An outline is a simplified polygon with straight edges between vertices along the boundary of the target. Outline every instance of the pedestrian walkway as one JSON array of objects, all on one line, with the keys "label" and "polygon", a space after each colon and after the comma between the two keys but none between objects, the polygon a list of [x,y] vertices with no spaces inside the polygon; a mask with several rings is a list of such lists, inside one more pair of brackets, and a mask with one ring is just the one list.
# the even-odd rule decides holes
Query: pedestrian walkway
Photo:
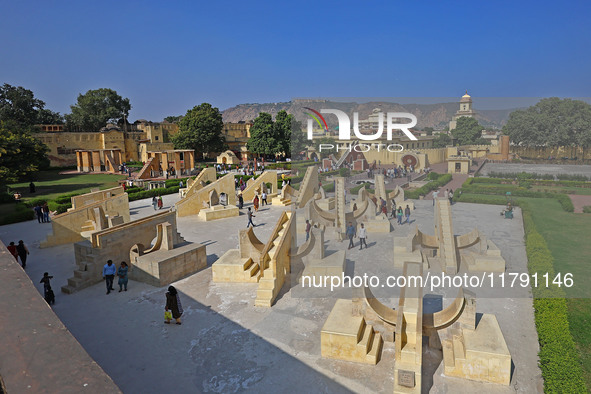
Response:
[{"label": "pedestrian walkway", "polygon": [[[447,189],[451,189],[455,192],[457,189],[461,187],[463,183],[467,180],[469,176],[466,174],[452,174],[452,180],[445,185],[440,187],[439,189],[440,189],[439,197],[441,197],[444,195],[441,193]],[[431,192],[423,199],[428,200],[432,200],[433,198],[432,193],[434,192]]]}]

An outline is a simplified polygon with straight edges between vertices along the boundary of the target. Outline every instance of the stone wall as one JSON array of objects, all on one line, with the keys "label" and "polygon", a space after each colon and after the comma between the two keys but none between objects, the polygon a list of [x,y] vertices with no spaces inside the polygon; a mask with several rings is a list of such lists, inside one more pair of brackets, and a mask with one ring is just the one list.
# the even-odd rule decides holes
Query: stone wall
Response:
[{"label": "stone wall", "polygon": [[209,195],[212,190],[216,190],[219,196],[222,193],[226,193],[228,197],[228,205],[236,205],[236,199],[234,175],[231,173],[226,175],[214,182],[204,187],[197,190],[193,193],[189,193],[181,200],[175,204],[176,210],[179,217],[181,217],[198,214],[201,209],[206,208],[209,201]]},{"label": "stone wall", "polygon": [[102,201],[110,197],[118,195],[125,193],[124,188],[121,186],[112,188],[84,194],[83,195],[75,196],[71,197],[72,209],[79,208],[83,206]]},{"label": "stone wall", "polygon": [[[90,231],[103,228],[103,223],[105,219],[102,215],[107,215],[111,218],[117,216],[121,217],[124,222],[130,222],[128,194],[122,193],[105,199],[101,201],[82,206],[68,211],[52,218],[52,233],[48,235],[47,239],[40,244],[41,249],[42,248],[81,241],[85,238],[80,234],[84,231]],[[97,218],[97,208],[100,213],[101,217]]]},{"label": "stone wall", "polygon": [[89,355],[58,318],[39,293],[32,282],[1,241],[0,243],[0,313],[2,320],[0,327],[0,372],[7,393],[79,393],[87,391],[94,393],[122,393],[113,381]]}]

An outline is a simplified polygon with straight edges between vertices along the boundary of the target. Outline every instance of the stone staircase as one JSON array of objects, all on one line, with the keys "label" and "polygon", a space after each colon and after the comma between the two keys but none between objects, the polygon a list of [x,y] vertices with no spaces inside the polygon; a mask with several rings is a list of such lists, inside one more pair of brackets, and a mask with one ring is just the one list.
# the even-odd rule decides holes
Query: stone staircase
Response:
[{"label": "stone staircase", "polygon": [[[285,281],[285,277],[289,272],[289,261],[283,261],[289,258],[289,245],[284,245],[285,242],[289,242],[289,227],[291,223],[292,212],[284,212],[279,221],[269,241],[266,245],[260,260],[259,265],[263,269],[262,276],[259,281],[259,285],[255,302],[255,306],[259,306],[270,307],[273,303]],[[281,249],[287,247],[287,256],[277,256]]]},{"label": "stone staircase", "polygon": [[94,262],[93,249],[89,240],[76,244],[75,245],[75,253],[81,257],[76,261],[81,261],[76,263],[77,267],[74,271],[74,276],[67,280],[68,285],[60,287],[63,293],[71,294],[77,290],[94,284],[97,282],[96,277],[92,277],[92,274],[96,272],[98,267],[102,272],[102,266],[107,262]]},{"label": "stone staircase", "polygon": [[335,191],[336,219],[335,227],[343,234],[345,233],[347,224],[346,222],[345,205],[345,191],[344,178],[335,178]]},{"label": "stone staircase", "polygon": [[137,175],[136,178],[138,179],[142,179],[151,178],[151,176],[150,171],[152,162],[154,158],[149,158],[144,165]]},{"label": "stone staircase", "polygon": [[335,305],[323,327],[321,333],[321,352],[323,357],[374,365],[380,361],[383,344],[383,340],[381,334],[361,316],[353,316],[351,313],[352,300],[347,300],[339,299]]},{"label": "stone staircase", "polygon": [[[300,185],[299,190],[298,196],[296,200],[296,207],[301,208],[308,202],[304,200],[306,196],[304,192],[309,186],[308,184],[310,183],[313,176],[313,172],[317,173],[318,169],[315,165],[307,168],[303,179]],[[316,185],[310,185],[313,187]]]}]

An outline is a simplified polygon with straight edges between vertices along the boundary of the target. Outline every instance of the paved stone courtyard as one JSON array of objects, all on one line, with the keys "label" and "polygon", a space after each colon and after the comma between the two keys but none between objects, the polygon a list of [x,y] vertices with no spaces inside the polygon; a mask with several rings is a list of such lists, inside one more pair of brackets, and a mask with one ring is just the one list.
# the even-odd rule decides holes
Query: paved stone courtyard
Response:
[{"label": "paved stone courtyard", "polygon": [[[208,268],[176,283],[185,310],[182,326],[163,324],[165,289],[130,281],[128,292],[105,294],[104,282],[70,295],[57,293],[54,311],[83,346],[124,392],[165,392],[173,389],[179,393],[210,392],[235,392],[249,389],[256,392],[393,392],[394,343],[385,343],[380,363],[374,366],[320,358],[320,330],[335,301],[334,297],[312,298],[293,280],[294,288],[282,292],[273,308],[254,307],[257,284],[214,284],[211,280],[211,264],[227,250],[238,246],[238,230],[247,226],[245,214],[238,217],[203,223],[195,217],[178,218],[178,228],[185,240],[207,244]],[[477,313],[495,313],[512,356],[514,371],[510,386],[477,383],[443,376],[441,351],[426,348],[424,356],[423,389],[430,392],[542,392],[542,380],[537,364],[538,347],[530,291],[526,288],[507,299],[499,289],[483,289],[477,296]],[[460,203],[453,206],[455,234],[464,233],[476,226],[500,247],[510,272],[527,272],[521,213],[517,209],[514,221],[500,218],[499,207]],[[66,245],[40,250],[39,244],[51,230],[51,225],[31,221],[0,227],[0,239],[6,243],[23,239],[31,251],[26,271],[41,293],[43,287],[38,283],[45,270],[54,275],[53,288],[59,288],[74,271],[73,245]],[[347,272],[382,272],[392,260],[392,237],[407,234],[416,225],[426,233],[433,233],[433,201],[416,201],[412,225],[394,226],[390,234],[370,235],[367,250],[360,251],[356,248],[347,252]],[[287,208],[263,207],[255,217],[255,234],[264,241],[268,238],[280,213]],[[154,213],[149,199],[130,203],[132,220]],[[337,243],[326,236],[327,254],[347,247],[347,242]],[[386,292],[378,297],[395,307],[395,296]],[[164,196],[165,209],[178,200],[177,195]],[[443,306],[451,300],[443,298]]]}]

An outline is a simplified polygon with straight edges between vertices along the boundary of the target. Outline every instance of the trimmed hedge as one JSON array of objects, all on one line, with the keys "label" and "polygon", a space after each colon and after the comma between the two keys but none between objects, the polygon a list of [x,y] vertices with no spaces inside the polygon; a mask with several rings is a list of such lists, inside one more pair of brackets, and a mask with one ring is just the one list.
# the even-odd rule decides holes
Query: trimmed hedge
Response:
[{"label": "trimmed hedge", "polygon": [[[579,355],[570,330],[567,312],[568,310],[564,290],[552,283],[548,288],[544,287],[532,287],[535,322],[540,348],[539,355],[539,363],[544,381],[544,393],[581,393],[586,391]],[[525,200],[517,199],[514,204],[520,206],[522,210],[525,231],[526,251],[528,259],[528,270],[530,275],[537,274],[540,279],[547,272],[550,278],[554,278],[555,274],[552,255],[544,239],[535,227],[530,209]],[[476,195],[463,193],[456,200],[466,202],[505,205],[506,201],[505,196],[491,195]],[[558,195],[569,199],[566,195]]]},{"label": "trimmed hedge", "polygon": [[0,216],[0,225],[4,225],[26,221],[31,220],[35,218],[35,213],[32,208],[28,207],[26,204],[20,203],[15,203],[15,211],[11,213]]},{"label": "trimmed hedge", "polygon": [[[433,178],[437,175],[437,179],[432,181],[417,189],[408,191],[405,192],[405,197],[412,199],[418,199],[420,195],[426,196],[430,192],[449,183],[452,179],[452,174],[439,174],[432,172],[428,175]],[[434,173],[436,175],[430,175]]]},{"label": "trimmed hedge", "polygon": [[591,213],[591,206],[584,206],[583,208],[583,212],[586,213]]},{"label": "trimmed hedge", "polygon": [[[564,291],[552,283],[550,287],[532,287],[535,321],[540,348],[539,355],[539,363],[544,381],[544,392],[549,393],[579,393],[586,392],[586,388],[576,345],[570,332],[567,312],[568,310]],[[537,273],[539,278],[547,272],[550,278],[554,278],[555,274],[552,255],[542,235],[537,231],[528,204],[523,204],[522,208],[526,242],[526,249],[528,260],[528,268],[530,275]]]},{"label": "trimmed hedge", "polygon": [[172,187],[152,189],[134,193],[130,193],[128,196],[130,202],[142,199],[151,198],[155,196],[165,195],[170,194],[178,193],[180,188],[178,185]]}]

